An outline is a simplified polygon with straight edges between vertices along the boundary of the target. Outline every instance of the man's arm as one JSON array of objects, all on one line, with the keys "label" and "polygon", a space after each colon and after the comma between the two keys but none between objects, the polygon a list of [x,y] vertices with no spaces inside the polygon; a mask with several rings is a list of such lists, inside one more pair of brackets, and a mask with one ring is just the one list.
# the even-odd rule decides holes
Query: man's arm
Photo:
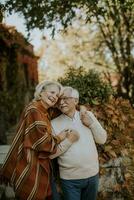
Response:
[{"label": "man's arm", "polygon": [[90,129],[92,132],[96,143],[103,144],[105,143],[107,138],[107,134],[105,130],[101,125],[99,121],[97,119],[92,112],[88,111],[83,111],[85,112],[81,112],[81,120],[83,124],[89,128],[90,128]]},{"label": "man's arm", "polygon": [[91,125],[89,127],[91,130],[93,134],[94,138],[96,142],[96,143],[103,144],[106,142],[107,136],[106,130],[102,127],[100,123],[97,119],[92,112],[88,112],[89,118],[90,116],[93,121]]}]

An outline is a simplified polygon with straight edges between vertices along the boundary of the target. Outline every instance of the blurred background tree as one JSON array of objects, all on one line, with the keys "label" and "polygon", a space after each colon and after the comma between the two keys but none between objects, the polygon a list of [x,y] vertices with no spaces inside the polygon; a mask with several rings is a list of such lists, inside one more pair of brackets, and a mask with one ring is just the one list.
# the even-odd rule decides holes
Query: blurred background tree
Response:
[{"label": "blurred background tree", "polygon": [[32,99],[35,86],[38,82],[37,62],[37,58],[34,54],[32,45],[19,33],[12,27],[7,27],[0,23],[0,144],[6,143],[6,134],[11,127],[15,126],[25,105]]},{"label": "blurred background tree", "polygon": [[101,33],[103,38],[100,42],[105,44],[104,52],[110,55],[116,67],[116,70],[119,75],[118,90],[118,95],[128,99],[133,103],[134,97],[134,56],[133,52],[134,42],[134,37],[133,33],[134,29],[134,4],[133,0],[128,0],[124,1],[120,0],[102,0],[96,1],[88,0],[68,0],[64,1],[57,0],[53,1],[45,0],[47,1],[30,0],[26,1],[16,0],[7,0],[5,7],[10,13],[13,11],[21,13],[24,17],[26,21],[27,29],[31,31],[34,27],[41,29],[48,28],[52,28],[52,34],[54,34],[55,30],[63,28],[66,29],[68,25],[72,24],[72,23],[79,11],[82,18],[84,14],[85,23],[94,23]]},{"label": "blurred background tree", "polygon": [[79,14],[71,25],[67,27],[65,32],[61,31],[58,35],[55,36],[55,39],[48,38],[46,37],[42,39],[42,43],[41,47],[36,53],[40,56],[39,65],[42,69],[40,74],[42,74],[40,77],[41,81],[44,77],[43,75],[44,65],[45,67],[45,74],[46,74],[45,78],[52,78],[56,80],[59,76],[63,76],[66,71],[69,67],[79,68],[80,66],[84,66],[84,68],[89,69],[96,69],[99,73],[106,72],[104,73],[110,72],[111,75],[116,74],[115,70],[116,68],[114,64],[110,58],[105,51],[105,47],[103,43],[99,41],[102,41],[102,37],[100,32],[98,28],[92,23],[93,24],[85,24],[85,20],[83,19],[79,19]]},{"label": "blurred background tree", "polygon": [[94,70],[90,70],[86,71],[83,67],[81,67],[77,69],[73,68],[69,68],[65,75],[66,76],[57,80],[66,86],[71,86],[75,88],[79,91],[80,95],[80,102],[81,104],[85,104],[87,103],[91,105],[96,105],[101,104],[108,101],[110,96],[113,94],[113,91],[111,86],[106,81],[102,80],[102,77],[100,77],[99,73],[95,72]]},{"label": "blurred background tree", "polygon": [[3,20],[3,7],[0,3],[0,24]]}]

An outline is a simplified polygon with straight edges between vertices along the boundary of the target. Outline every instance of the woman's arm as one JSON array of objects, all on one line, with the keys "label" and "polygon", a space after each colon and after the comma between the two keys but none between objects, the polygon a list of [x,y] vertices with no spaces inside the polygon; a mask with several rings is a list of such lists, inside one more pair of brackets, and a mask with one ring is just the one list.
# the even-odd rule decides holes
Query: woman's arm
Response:
[{"label": "woman's arm", "polygon": [[79,139],[79,135],[77,131],[71,129],[70,131],[68,128],[68,133],[66,134],[66,138],[59,144],[57,148],[56,153],[49,156],[51,158],[49,159],[53,159],[57,157],[58,157],[67,151],[71,146],[71,145]]}]

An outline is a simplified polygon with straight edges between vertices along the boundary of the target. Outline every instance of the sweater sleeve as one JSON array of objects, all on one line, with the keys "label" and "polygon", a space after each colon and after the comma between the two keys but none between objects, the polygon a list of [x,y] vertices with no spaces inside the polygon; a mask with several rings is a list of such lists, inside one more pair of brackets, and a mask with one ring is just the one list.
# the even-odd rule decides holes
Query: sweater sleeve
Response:
[{"label": "sweater sleeve", "polygon": [[56,153],[49,156],[51,158],[49,159],[53,159],[57,157],[58,157],[64,153],[69,149],[72,144],[67,138],[65,139],[58,145]]},{"label": "sweater sleeve", "polygon": [[92,120],[92,125],[91,123],[90,128],[94,137],[96,143],[100,144],[104,144],[105,143],[107,138],[107,134],[105,130],[101,125],[99,121],[97,119],[92,112],[88,112],[89,115]]}]

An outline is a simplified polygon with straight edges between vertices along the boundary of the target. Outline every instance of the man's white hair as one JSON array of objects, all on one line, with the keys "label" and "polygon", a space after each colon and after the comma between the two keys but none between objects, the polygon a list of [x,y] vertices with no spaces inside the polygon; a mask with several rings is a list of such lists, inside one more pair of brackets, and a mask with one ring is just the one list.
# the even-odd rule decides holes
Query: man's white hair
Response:
[{"label": "man's white hair", "polygon": [[64,86],[63,89],[63,93],[65,90],[69,90],[71,93],[71,97],[79,99],[79,94],[78,90],[72,87],[68,86]]},{"label": "man's white hair", "polygon": [[48,86],[54,85],[58,87],[59,89],[60,95],[62,93],[63,89],[62,85],[58,82],[54,81],[43,81],[37,85],[35,89],[34,98],[35,100],[39,100],[40,99],[40,95],[42,91],[45,91]]}]

